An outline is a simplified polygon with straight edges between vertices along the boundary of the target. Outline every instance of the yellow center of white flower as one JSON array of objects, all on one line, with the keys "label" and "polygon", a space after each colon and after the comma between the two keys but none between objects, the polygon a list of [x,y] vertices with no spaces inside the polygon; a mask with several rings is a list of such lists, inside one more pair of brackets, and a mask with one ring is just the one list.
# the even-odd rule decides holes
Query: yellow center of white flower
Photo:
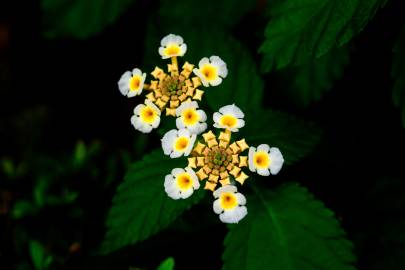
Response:
[{"label": "yellow center of white flower", "polygon": [[189,142],[189,138],[187,137],[181,136],[176,139],[174,145],[174,149],[179,152],[183,152],[187,149]]},{"label": "yellow center of white flower", "polygon": [[183,191],[186,191],[191,188],[193,183],[191,177],[188,173],[181,173],[183,174],[179,174],[176,179],[176,183],[178,188]]},{"label": "yellow center of white flower", "polygon": [[231,128],[235,127],[237,124],[238,120],[235,116],[228,114],[222,116],[219,121],[221,125]]},{"label": "yellow center of white flower", "polygon": [[142,80],[142,77],[138,75],[136,75],[131,78],[129,83],[129,87],[131,91],[135,91],[139,90],[140,85]]},{"label": "yellow center of white flower", "polygon": [[226,210],[230,210],[234,208],[238,205],[238,201],[237,198],[234,193],[229,192],[225,192],[220,195],[220,205],[222,209]]},{"label": "yellow center of white flower", "polygon": [[181,51],[180,47],[176,44],[171,44],[169,45],[165,48],[164,53],[167,56],[175,56],[179,55]]},{"label": "yellow center of white flower", "polygon": [[264,169],[268,168],[271,162],[270,158],[269,157],[268,153],[261,151],[255,153],[253,160],[255,167],[259,168],[260,169]]},{"label": "yellow center of white flower", "polygon": [[216,79],[218,77],[217,72],[217,68],[215,66],[208,64],[207,64],[203,66],[200,71],[207,81],[211,81]]},{"label": "yellow center of white flower", "polygon": [[154,109],[148,106],[143,107],[140,112],[140,117],[142,121],[146,123],[151,124],[155,121],[157,116],[158,116]]},{"label": "yellow center of white flower", "polygon": [[182,114],[183,121],[185,125],[195,125],[200,119],[200,117],[196,110],[193,108],[188,108],[183,111]]}]

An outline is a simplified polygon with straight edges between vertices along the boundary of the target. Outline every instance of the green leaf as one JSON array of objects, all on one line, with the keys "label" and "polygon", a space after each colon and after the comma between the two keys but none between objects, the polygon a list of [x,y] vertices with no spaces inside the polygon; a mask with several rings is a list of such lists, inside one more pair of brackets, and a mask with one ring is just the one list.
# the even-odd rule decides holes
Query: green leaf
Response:
[{"label": "green leaf", "polygon": [[234,103],[238,105],[245,113],[256,110],[258,106],[261,106],[263,95],[263,82],[257,70],[256,65],[252,57],[249,53],[240,43],[240,42],[226,32],[217,27],[213,28],[202,27],[197,25],[190,29],[190,27],[181,27],[177,25],[172,27],[156,27],[159,31],[151,27],[145,44],[146,54],[145,62],[152,62],[156,65],[164,68],[168,62],[157,58],[160,39],[169,33],[174,33],[182,36],[187,46],[187,51],[183,58],[179,59],[180,63],[187,61],[198,67],[199,61],[204,57],[209,57],[216,54],[227,63],[228,75],[219,86],[205,88],[201,86],[204,91],[203,102],[207,102],[209,106],[213,111],[217,111],[222,106]]},{"label": "green leaf", "polygon": [[123,247],[146,239],[150,236],[165,228],[185,211],[202,198],[204,193],[201,189],[195,192],[189,199],[183,200],[174,200],[168,197],[164,190],[164,181],[165,175],[169,174],[173,168],[186,168],[187,162],[184,158],[172,159],[164,156],[163,152],[159,149],[145,156],[143,160],[135,162],[125,177],[124,182],[119,186],[113,199],[113,205],[109,212],[106,223],[108,229],[101,249],[103,253],[108,253]]},{"label": "green leaf", "polygon": [[[220,1],[214,0],[207,0],[203,2],[198,2],[187,0],[179,0],[175,1],[169,0],[162,0],[158,14],[162,21],[167,22],[173,22],[173,20],[188,27],[196,24],[209,21],[210,24],[217,26],[232,26],[239,22],[241,18],[256,7],[257,0],[248,0],[240,1],[236,4],[234,0],[224,0]],[[210,16],[214,12],[218,15]]]},{"label": "green leaf", "polygon": [[36,270],[43,270],[48,268],[51,263],[53,259],[52,256],[48,256],[42,244],[37,241],[33,240],[32,239],[29,243],[29,248],[32,261]]},{"label": "green leaf", "polygon": [[28,215],[32,215],[36,213],[38,209],[37,208],[31,201],[23,200],[19,200],[14,204],[11,214],[12,212],[12,217],[15,219],[19,219],[24,217]]},{"label": "green leaf", "polygon": [[400,36],[398,40],[393,49],[394,56],[392,65],[391,76],[394,79],[393,94],[392,96],[394,105],[401,110],[402,124],[405,128],[405,54],[404,50],[405,46],[405,26],[403,26],[401,32]]},{"label": "green leaf", "polygon": [[231,227],[225,241],[225,251],[223,255],[224,263],[223,270],[262,270],[353,270],[355,260],[352,243],[347,240],[345,233],[334,216],[333,212],[328,209],[319,201],[315,199],[306,189],[294,184],[285,184],[274,192],[266,191],[256,191],[256,194],[247,200],[249,212],[246,218],[236,225]]},{"label": "green leaf", "polygon": [[311,59],[320,57],[336,46],[342,46],[352,39],[352,37],[360,32],[374,15],[379,7],[383,6],[387,0],[285,0],[273,6],[270,11],[272,17],[265,30],[265,41],[258,50],[265,55],[262,64],[262,69],[266,72],[292,64],[296,65],[305,63]]},{"label": "green leaf", "polygon": [[161,263],[157,269],[158,270],[173,270],[175,265],[175,262],[173,258],[171,257],[168,258]]},{"label": "green leaf", "polygon": [[302,65],[280,70],[282,76],[284,85],[288,85],[283,90],[290,100],[294,101],[298,106],[307,106],[314,102],[319,101],[327,91],[328,91],[333,87],[333,83],[341,77],[345,68],[349,61],[349,50],[345,47],[337,49],[335,48],[326,54],[317,59],[314,59]]},{"label": "green leaf", "polygon": [[296,162],[307,155],[313,150],[320,140],[322,132],[317,126],[309,122],[304,121],[286,113],[269,110],[259,110],[252,114],[246,115],[246,126],[241,131],[249,145],[254,146],[261,144],[268,144],[272,147],[278,147],[284,156],[285,162],[289,165]]},{"label": "green leaf", "polygon": [[116,0],[112,1],[108,0],[60,0],[56,1],[52,0],[41,0],[42,12],[44,20],[44,34],[49,38],[71,37],[83,39],[96,34],[115,21],[135,0]]}]

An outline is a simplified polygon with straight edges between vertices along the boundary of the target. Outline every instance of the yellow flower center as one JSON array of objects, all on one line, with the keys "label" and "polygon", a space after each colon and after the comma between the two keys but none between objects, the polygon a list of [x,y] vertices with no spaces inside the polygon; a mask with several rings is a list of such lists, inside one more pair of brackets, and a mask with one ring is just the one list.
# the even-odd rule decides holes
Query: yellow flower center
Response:
[{"label": "yellow flower center", "polygon": [[223,115],[220,119],[220,124],[227,127],[232,128],[236,126],[238,120],[237,119],[237,118],[232,115],[228,115]]},{"label": "yellow flower center", "polygon": [[193,183],[192,184],[192,180],[189,174],[187,173],[182,173],[177,176],[176,183],[179,189],[183,191],[185,191],[191,188]]},{"label": "yellow flower center", "polygon": [[263,169],[268,168],[271,162],[270,158],[269,157],[268,153],[262,151],[258,151],[260,152],[255,153],[253,160],[254,161],[254,165],[258,168]]},{"label": "yellow flower center", "polygon": [[165,55],[168,56],[174,56],[179,55],[181,50],[179,46],[176,44],[172,44],[168,46],[167,46],[164,51]]},{"label": "yellow flower center", "polygon": [[176,151],[183,152],[185,151],[189,143],[189,138],[183,136],[178,138],[177,138],[174,145],[174,148]]},{"label": "yellow flower center", "polygon": [[135,91],[139,90],[139,89],[141,82],[142,79],[141,76],[136,75],[134,76],[130,79],[129,86],[131,91]]},{"label": "yellow flower center", "polygon": [[183,120],[185,125],[193,125],[197,123],[199,121],[200,117],[199,115],[194,108],[188,108],[190,109],[185,109],[182,114]]},{"label": "yellow flower center", "polygon": [[217,77],[217,68],[212,65],[208,64],[206,64],[201,68],[201,72],[206,79],[206,80],[210,81],[216,79]]},{"label": "yellow flower center", "polygon": [[157,116],[157,114],[154,110],[154,109],[148,106],[145,106],[140,112],[140,117],[144,123],[152,124],[155,120]]},{"label": "yellow flower center", "polygon": [[220,204],[222,209],[226,210],[230,210],[234,208],[238,205],[238,201],[237,198],[234,193],[229,192],[225,192],[221,194],[220,199]]}]

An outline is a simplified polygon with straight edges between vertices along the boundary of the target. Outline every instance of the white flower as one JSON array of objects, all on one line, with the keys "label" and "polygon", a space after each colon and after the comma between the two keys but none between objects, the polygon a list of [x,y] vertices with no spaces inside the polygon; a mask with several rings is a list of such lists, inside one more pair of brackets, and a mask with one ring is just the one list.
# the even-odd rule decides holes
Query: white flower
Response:
[{"label": "white flower", "polygon": [[174,129],[169,131],[165,134],[161,140],[163,150],[165,155],[169,155],[172,158],[177,158],[183,155],[187,157],[190,153],[196,139],[196,134],[191,134],[189,130],[185,129],[178,130]]},{"label": "white flower", "polygon": [[209,85],[214,86],[221,84],[223,78],[227,77],[228,72],[226,64],[220,57],[216,56],[212,56],[208,59],[207,57],[202,58],[199,63],[199,69],[195,68],[193,71],[201,80],[204,86],[208,87]]},{"label": "white flower", "polygon": [[176,110],[176,116],[178,117],[176,120],[176,125],[178,129],[186,128],[193,134],[199,134],[203,132],[207,128],[207,124],[205,122],[207,117],[203,110],[197,110],[199,104],[195,101],[189,101],[181,104]]},{"label": "white flower", "polygon": [[249,152],[249,168],[252,172],[256,172],[260,175],[265,176],[272,174],[274,175],[278,173],[282,167],[284,160],[282,155],[279,149],[275,147],[270,148],[268,144],[262,144],[257,147],[257,149],[254,147],[250,147]]},{"label": "white flower", "polygon": [[187,167],[185,170],[180,168],[176,168],[171,171],[171,174],[166,175],[164,184],[165,190],[168,196],[175,200],[180,199],[185,199],[191,196],[194,191],[200,187],[198,179],[195,173],[192,169]]},{"label": "white flower", "polygon": [[244,205],[246,204],[246,198],[242,194],[237,192],[237,187],[230,185],[226,185],[216,190],[213,194],[216,199],[213,204],[213,209],[215,213],[220,215],[220,220],[225,223],[237,223],[247,215],[247,209]]},{"label": "white flower", "polygon": [[183,42],[183,38],[180,36],[172,34],[170,34],[166,36],[161,40],[161,47],[159,47],[159,53],[162,57],[162,59],[166,59],[172,57],[179,56],[183,56],[185,53],[187,49],[187,45]]},{"label": "white flower", "polygon": [[120,91],[122,95],[129,97],[133,97],[142,93],[143,88],[145,79],[146,77],[146,73],[142,73],[140,69],[137,68],[133,69],[132,74],[130,71],[126,71],[121,77],[118,83],[118,86]]},{"label": "white flower", "polygon": [[136,129],[144,133],[149,133],[153,129],[158,127],[160,123],[160,115],[161,113],[158,107],[149,100],[147,98],[145,101],[145,106],[144,104],[140,104],[136,106],[134,110],[134,114],[131,118],[131,122],[135,129]]},{"label": "white flower", "polygon": [[213,116],[214,123],[214,127],[219,128],[224,128],[229,130],[233,132],[236,132],[245,125],[245,121],[243,120],[244,116],[244,114],[236,105],[232,104],[233,105],[227,105],[219,109],[219,112],[215,112]]}]

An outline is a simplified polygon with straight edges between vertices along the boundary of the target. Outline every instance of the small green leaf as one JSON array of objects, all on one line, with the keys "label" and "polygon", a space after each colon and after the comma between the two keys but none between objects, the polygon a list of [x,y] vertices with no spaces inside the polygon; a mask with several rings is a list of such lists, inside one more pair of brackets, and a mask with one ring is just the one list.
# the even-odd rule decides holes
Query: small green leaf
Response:
[{"label": "small green leaf", "polygon": [[87,151],[86,146],[83,141],[79,141],[76,145],[74,150],[73,159],[73,164],[78,167],[82,165],[85,161],[87,156]]},{"label": "small green leaf", "polygon": [[271,7],[270,13],[272,17],[265,30],[265,40],[259,50],[264,56],[262,67],[263,71],[267,72],[273,70],[273,68],[279,69],[290,64],[304,64],[312,59],[320,57],[325,54],[337,45],[341,46],[345,44],[349,41],[364,28],[368,21],[373,17],[377,10],[385,4],[387,0],[284,0]]},{"label": "small green leaf", "polygon": [[49,38],[72,37],[82,39],[96,34],[115,21],[135,0],[116,0],[112,1],[108,0],[60,0],[56,1],[52,0],[41,0],[42,12],[44,20],[43,22],[45,35]]},{"label": "small green leaf", "polygon": [[398,40],[393,49],[394,54],[391,72],[391,77],[393,78],[394,82],[393,92],[392,96],[394,105],[401,110],[402,124],[405,128],[405,54],[404,50],[405,46],[405,26],[403,26]]},{"label": "small green leaf", "polygon": [[48,256],[42,244],[37,241],[33,240],[31,240],[29,244],[29,248],[32,261],[34,266],[36,270],[43,270],[48,268],[52,261],[52,256]]},{"label": "small green leaf", "polygon": [[272,147],[278,147],[283,154],[286,164],[291,164],[296,162],[310,153],[315,147],[320,140],[322,132],[317,126],[309,122],[304,121],[286,113],[269,110],[258,110],[253,114],[246,115],[246,126],[240,131],[246,137],[246,141],[252,146],[257,146],[260,144],[268,144]]},{"label": "small green leaf", "polygon": [[307,106],[314,102],[318,101],[322,98],[324,94],[332,88],[334,82],[342,76],[345,68],[349,61],[349,50],[345,47],[338,48],[340,49],[334,48],[326,54],[317,59],[313,59],[305,64],[284,69],[280,71],[284,85],[288,85],[282,90],[287,96],[299,106]]},{"label": "small green leaf", "polygon": [[168,258],[161,263],[157,269],[158,270],[173,270],[175,265],[175,263],[174,258],[170,257]]},{"label": "small green leaf", "polygon": [[37,209],[31,201],[22,200],[18,200],[14,205],[11,213],[13,218],[15,219],[19,219],[24,217],[28,215],[32,215],[36,213]]},{"label": "small green leaf", "polygon": [[169,174],[173,168],[186,168],[187,162],[184,158],[172,159],[164,156],[163,152],[159,149],[145,156],[143,160],[135,162],[126,175],[123,183],[119,186],[113,199],[113,205],[109,212],[106,223],[108,229],[101,249],[103,253],[107,253],[131,244],[144,240],[150,236],[165,228],[186,210],[196,203],[203,197],[204,191],[200,190],[196,191],[189,199],[181,200],[174,200],[168,197],[164,189],[164,183],[165,175]]},{"label": "small green leaf", "polygon": [[353,253],[353,244],[346,239],[346,234],[340,226],[333,213],[317,200],[306,189],[294,184],[287,184],[274,191],[258,191],[246,201],[249,211],[247,217],[238,224],[230,227],[230,230],[225,240],[225,251],[223,255],[224,265],[222,270],[354,270],[355,257]]},{"label": "small green leaf", "polygon": [[2,158],[1,161],[1,169],[7,177],[12,178],[14,177],[16,168],[12,160],[8,158]]}]

